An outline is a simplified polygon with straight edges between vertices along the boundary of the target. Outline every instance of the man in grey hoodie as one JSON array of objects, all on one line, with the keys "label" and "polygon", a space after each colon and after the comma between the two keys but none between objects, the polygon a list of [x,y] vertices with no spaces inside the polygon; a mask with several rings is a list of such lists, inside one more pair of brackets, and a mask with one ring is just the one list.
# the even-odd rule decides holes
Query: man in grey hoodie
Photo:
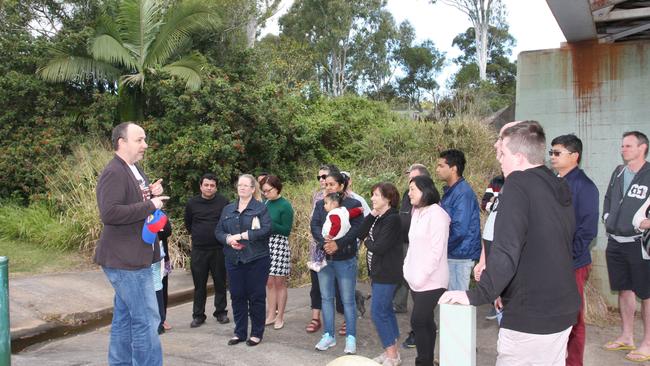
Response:
[{"label": "man in grey hoodie", "polygon": [[[632,221],[635,214],[648,198],[650,183],[650,165],[646,160],[648,152],[648,137],[639,131],[624,132],[621,148],[621,155],[625,164],[617,167],[612,174],[605,197],[603,208],[603,218],[608,236],[606,255],[610,286],[613,291],[618,291],[619,307],[622,323],[622,328],[620,336],[602,347],[606,350],[630,350],[625,359],[640,362],[650,360],[650,259],[643,251],[641,244],[641,233],[636,230]],[[633,337],[633,327],[637,296],[642,300],[642,312],[644,324],[644,338],[639,348],[635,347]]]}]

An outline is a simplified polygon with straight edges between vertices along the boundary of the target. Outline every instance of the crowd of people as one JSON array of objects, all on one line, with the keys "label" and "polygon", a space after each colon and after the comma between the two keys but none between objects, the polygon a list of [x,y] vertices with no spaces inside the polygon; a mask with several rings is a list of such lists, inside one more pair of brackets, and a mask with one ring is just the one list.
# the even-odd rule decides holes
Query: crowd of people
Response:
[{"label": "crowd of people", "polygon": [[[572,134],[555,137],[547,153],[545,131],[537,121],[518,121],[504,125],[494,146],[503,173],[490,181],[481,202],[463,176],[467,162],[463,152],[452,148],[439,154],[434,174],[445,184],[439,192],[426,166],[414,163],[405,171],[409,184],[402,196],[393,182],[379,182],[371,187],[370,205],[351,189],[351,175],[333,165],[322,165],[318,171],[319,188],[314,192],[310,223],[309,253],[311,317],[305,329],[309,333],[322,332],[315,349],[323,352],[337,345],[337,335],[345,337],[344,354],[356,354],[358,249],[364,244],[368,252],[365,262],[371,282],[371,317],[383,349],[374,361],[389,366],[402,364],[399,348],[400,332],[395,313],[406,312],[409,292],[412,299],[410,326],[402,346],[417,348],[416,365],[433,365],[437,330],[433,312],[439,303],[482,305],[494,304],[494,311],[487,317],[498,318],[497,365],[582,365],[585,343],[583,290],[591,268],[590,244],[597,234],[600,195],[593,181],[579,168],[583,150],[581,139]],[[292,205],[282,194],[282,180],[273,174],[239,176],[236,185],[237,198],[231,203],[219,193],[216,175],[207,173],[198,181],[200,194],[187,202],[184,220],[192,241],[191,270],[195,288],[191,328],[205,324],[206,284],[211,275],[215,291],[213,315],[220,324],[228,324],[226,277],[230,294],[235,334],[226,343],[256,346],[262,342],[266,326],[282,330],[287,300],[287,280],[291,273],[291,252],[289,242],[294,216]],[[137,164],[147,148],[144,130],[134,123],[123,123],[113,129],[112,142],[116,155],[99,177],[96,196],[104,228],[94,257],[115,289],[115,303],[109,350],[109,364],[161,365],[162,357],[159,334],[170,328],[165,319],[164,275],[169,272],[166,240],[172,231],[168,223],[156,240],[145,240],[145,229],[155,223],[166,198],[161,180],[151,183]],[[642,233],[650,228],[648,187],[650,183],[650,165],[646,161],[649,139],[641,132],[633,131],[624,133],[621,151],[624,163],[615,169],[606,192],[602,214],[609,240],[606,253],[611,289],[618,292],[622,324],[621,336],[602,347],[610,351],[626,350],[628,361],[650,361],[650,328],[638,348],[633,344],[633,321],[636,297],[641,298],[646,328],[650,326],[650,256]],[[343,314],[343,324],[336,330],[335,313]],[[481,231],[480,209],[489,214]],[[553,171],[544,164],[548,153]],[[477,284],[470,288],[471,276]]]}]

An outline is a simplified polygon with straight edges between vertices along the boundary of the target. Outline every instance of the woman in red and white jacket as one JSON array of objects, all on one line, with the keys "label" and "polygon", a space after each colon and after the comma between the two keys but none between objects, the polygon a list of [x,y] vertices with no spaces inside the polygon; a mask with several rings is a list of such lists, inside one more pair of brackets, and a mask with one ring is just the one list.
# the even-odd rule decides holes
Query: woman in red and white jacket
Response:
[{"label": "woman in red and white jacket", "polygon": [[417,351],[416,364],[421,365],[433,366],[434,358],[434,348],[437,328],[432,314],[440,297],[446,290],[449,280],[449,272],[447,260],[447,247],[449,235],[450,217],[439,205],[440,197],[431,178],[426,176],[418,176],[413,178],[409,184],[409,198],[413,207],[409,237],[409,246],[403,267],[404,277],[411,288],[414,302],[411,319],[411,326],[414,331]]}]

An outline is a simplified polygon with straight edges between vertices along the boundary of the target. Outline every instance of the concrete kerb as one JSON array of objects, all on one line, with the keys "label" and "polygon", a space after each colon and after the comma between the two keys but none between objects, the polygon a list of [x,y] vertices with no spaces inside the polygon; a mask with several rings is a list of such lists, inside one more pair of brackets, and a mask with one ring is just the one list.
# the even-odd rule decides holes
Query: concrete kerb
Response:
[{"label": "concrete kerb", "polygon": [[[30,345],[93,330],[110,324],[112,317],[113,290],[101,270],[81,272],[49,274],[9,279],[11,349],[13,354],[19,352]],[[193,295],[193,283],[189,271],[176,270],[170,277],[169,307],[192,300]],[[213,293],[213,285],[208,283],[208,297]]]}]

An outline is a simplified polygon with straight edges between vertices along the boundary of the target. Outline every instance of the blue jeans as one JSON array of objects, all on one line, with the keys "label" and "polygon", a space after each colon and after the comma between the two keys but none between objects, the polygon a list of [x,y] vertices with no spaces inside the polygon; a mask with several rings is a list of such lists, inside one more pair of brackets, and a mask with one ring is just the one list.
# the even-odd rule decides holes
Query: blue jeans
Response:
[{"label": "blue jeans", "polygon": [[156,296],[153,286],[152,272],[150,267],[138,270],[126,270],[102,267],[109,281],[115,290],[113,314],[108,357],[109,365],[138,365],[155,366],[162,365],[162,350],[157,330],[160,323],[160,318]]},{"label": "blue jeans", "polygon": [[229,280],[232,310],[235,324],[234,335],[240,339],[247,339],[248,331],[248,321],[249,315],[251,320],[251,329],[250,336],[262,339],[264,334],[266,311],[266,286],[269,274],[270,264],[270,256],[266,256],[247,263],[237,263],[239,264],[226,263],[226,269]]},{"label": "blue jeans", "polygon": [[357,268],[357,258],[354,257],[350,259],[337,261],[328,261],[328,265],[318,272],[318,276],[322,300],[322,313],[324,325],[324,332],[335,337],[334,328],[334,316],[335,280],[338,284],[343,304],[347,335],[356,336],[356,312],[355,299]]},{"label": "blue jeans", "polygon": [[449,278],[448,291],[467,291],[469,288],[470,278],[474,265],[474,261],[471,259],[448,259],[449,273]]},{"label": "blue jeans", "polygon": [[399,332],[397,320],[392,305],[392,300],[397,284],[388,284],[372,283],[372,294],[371,313],[372,319],[382,343],[383,349],[393,345],[399,337]]}]

